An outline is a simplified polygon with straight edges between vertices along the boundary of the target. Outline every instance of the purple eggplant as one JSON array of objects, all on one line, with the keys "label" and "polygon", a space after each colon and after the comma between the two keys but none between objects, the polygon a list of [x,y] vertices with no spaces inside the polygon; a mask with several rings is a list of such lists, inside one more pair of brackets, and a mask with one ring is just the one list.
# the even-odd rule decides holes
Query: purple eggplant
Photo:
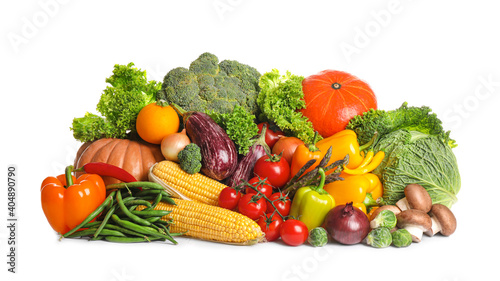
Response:
[{"label": "purple eggplant", "polygon": [[193,143],[197,144],[200,148],[202,156],[202,165],[201,172],[210,177],[217,180],[223,180],[230,176],[236,169],[238,162],[238,154],[234,142],[228,136],[224,130],[207,114],[200,112],[185,112],[176,105],[172,105],[183,118],[183,122],[187,133]]},{"label": "purple eggplant", "polygon": [[240,160],[236,169],[234,173],[227,179],[226,184],[231,187],[234,187],[242,183],[251,179],[253,175],[253,169],[255,164],[258,159],[267,154],[271,153],[269,146],[265,143],[266,125],[264,126],[261,133],[254,143],[249,149],[249,152]]}]

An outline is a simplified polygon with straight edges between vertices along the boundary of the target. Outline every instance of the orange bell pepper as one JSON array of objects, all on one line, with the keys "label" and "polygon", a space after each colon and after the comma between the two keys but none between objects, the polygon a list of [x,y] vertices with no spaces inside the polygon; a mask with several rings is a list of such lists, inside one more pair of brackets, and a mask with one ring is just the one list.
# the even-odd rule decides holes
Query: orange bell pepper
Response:
[{"label": "orange bell pepper", "polygon": [[345,179],[342,181],[334,181],[324,186],[324,188],[329,194],[333,196],[337,205],[341,205],[353,202],[353,206],[360,208],[366,215],[367,208],[378,205],[377,199],[379,199],[383,194],[383,190],[382,185],[379,179],[375,174],[369,173],[361,175],[350,175],[342,172],[341,177]]},{"label": "orange bell pepper", "polygon": [[72,174],[73,166],[68,166],[64,174],[54,177],[48,177],[42,182],[41,189],[41,202],[42,208],[47,219],[52,228],[59,233],[63,234],[77,226],[79,224],[106,199],[106,188],[104,182],[100,176],[95,174],[84,174],[76,179]]},{"label": "orange bell pepper", "polygon": [[314,164],[304,172],[304,174],[314,169],[318,165],[322,158],[323,154],[315,144],[318,136],[318,132],[315,132],[314,138],[312,144],[302,144],[297,147],[292,157],[291,166],[291,177],[295,176],[296,173],[309,161],[313,159],[317,161]]}]

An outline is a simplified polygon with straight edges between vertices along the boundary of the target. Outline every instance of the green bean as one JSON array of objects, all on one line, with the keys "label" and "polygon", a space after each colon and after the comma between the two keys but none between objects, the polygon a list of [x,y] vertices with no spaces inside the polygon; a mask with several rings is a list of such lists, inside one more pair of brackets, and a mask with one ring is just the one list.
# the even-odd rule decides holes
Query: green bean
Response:
[{"label": "green bean", "polygon": [[111,236],[108,236],[104,237],[105,240],[110,242],[125,243],[133,243],[146,242],[150,242],[156,240],[160,240],[164,241],[167,239],[156,237],[150,237],[152,238],[146,237],[123,237]]},{"label": "green bean", "polygon": [[94,238],[97,238],[103,229],[105,225],[106,225],[111,216],[114,212],[116,209],[116,205],[113,205],[109,211],[106,214],[104,218],[101,223],[97,229],[94,234]]},{"label": "green bean", "polygon": [[[169,196],[167,198],[163,193],[162,195],[162,199],[161,201],[171,205],[176,205],[175,201]],[[141,198],[145,200],[149,200],[153,201],[156,197],[154,196],[142,196]]]},{"label": "green bean", "polygon": [[112,216],[112,220],[122,227],[127,228],[134,231],[148,235],[152,235],[151,236],[163,238],[168,240],[175,244],[177,244],[177,243],[173,238],[159,232],[153,228],[149,227],[142,226],[129,221],[121,220],[117,215],[113,214]]},{"label": "green bean", "polygon": [[109,223],[105,225],[106,230],[107,229],[110,229],[119,231],[127,235],[130,235],[140,237],[144,237],[145,235],[141,233],[133,231],[129,229],[116,225]]},{"label": "green bean", "polygon": [[155,223],[157,221],[161,219],[161,217],[158,216],[154,217],[150,217],[144,218],[151,223]]},{"label": "green bean", "polygon": [[146,226],[150,226],[152,224],[151,223],[136,215],[131,213],[124,204],[122,200],[121,194],[118,192],[116,195],[116,197],[118,205],[123,213],[125,215],[131,219],[135,222],[142,225]]},{"label": "green bean", "polygon": [[155,200],[152,205],[151,208],[152,209],[154,209],[157,205],[162,199],[162,193],[159,193],[155,199]]},{"label": "green bean", "polygon": [[[75,232],[67,237],[68,238],[72,238],[86,236],[90,236],[94,234],[96,230],[95,228],[90,228],[88,229],[87,229]],[[103,229],[100,235],[105,236],[111,235],[112,236],[120,236],[125,237],[125,234],[122,233],[118,231],[109,229]]]},{"label": "green bean", "polygon": [[160,184],[152,182],[144,181],[135,181],[137,182],[121,183],[111,184],[107,186],[106,185],[106,189],[113,189],[132,188],[136,188],[141,187],[144,189],[150,189],[163,190],[164,188]]},{"label": "green bean", "polygon": [[148,201],[140,199],[135,199],[137,200],[133,200],[126,202],[123,203],[127,206],[136,205],[143,205],[147,207],[151,207],[151,203]]},{"label": "green bean", "polygon": [[165,216],[171,213],[171,211],[161,210],[148,210],[144,209],[140,211],[131,211],[132,214],[143,217],[157,217],[155,216],[161,217]]},{"label": "green bean", "polygon": [[101,221],[93,221],[95,222],[90,222],[82,226],[81,228],[93,228],[98,227],[101,223]]},{"label": "green bean", "polygon": [[111,199],[114,195],[115,193],[114,191],[109,194],[109,195],[104,201],[103,203],[102,203],[78,225],[61,236],[65,238],[72,234],[76,231],[80,229],[84,225],[86,224],[92,220],[100,214],[111,201],[110,197]]}]

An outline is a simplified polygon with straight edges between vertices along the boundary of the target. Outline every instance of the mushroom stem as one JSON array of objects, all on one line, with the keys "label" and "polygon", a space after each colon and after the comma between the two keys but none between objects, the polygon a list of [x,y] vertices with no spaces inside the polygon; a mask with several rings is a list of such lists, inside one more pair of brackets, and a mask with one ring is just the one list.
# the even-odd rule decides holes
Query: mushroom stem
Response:
[{"label": "mushroom stem", "polygon": [[413,243],[414,242],[421,242],[422,237],[423,235],[423,231],[422,227],[418,226],[406,226],[405,229],[411,234]]},{"label": "mushroom stem", "polygon": [[431,219],[432,225],[430,229],[424,232],[427,236],[431,236],[431,237],[440,232],[442,228],[441,225],[437,219],[433,216],[431,216]]},{"label": "mushroom stem", "polygon": [[410,207],[408,203],[408,201],[406,197],[403,198],[397,201],[395,205],[402,211],[404,211],[410,209]]}]

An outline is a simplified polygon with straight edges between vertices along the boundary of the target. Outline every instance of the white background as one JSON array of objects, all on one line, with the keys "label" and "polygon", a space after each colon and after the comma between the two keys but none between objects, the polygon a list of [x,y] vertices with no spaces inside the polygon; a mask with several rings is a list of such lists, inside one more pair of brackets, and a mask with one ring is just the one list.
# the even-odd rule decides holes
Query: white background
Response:
[{"label": "white background", "polygon": [[[0,280],[27,280],[43,276],[55,280],[97,280],[110,281],[169,280],[212,278],[232,280],[391,280],[395,278],[431,281],[498,280],[498,191],[498,108],[500,100],[500,50],[498,5],[493,1],[411,1],[262,1],[228,0],[182,1],[3,1],[0,8],[1,84],[1,150],[0,239]],[[72,138],[70,128],[73,117],[82,117],[86,111],[93,112],[114,64],[133,62],[153,79],[161,81],[164,74],[174,67],[185,66],[206,50],[215,54],[221,59],[232,59],[255,66],[262,73],[275,68],[306,76],[328,68],[347,71],[367,81],[377,94],[380,108],[390,110],[406,101],[415,106],[428,105],[436,112],[459,145],[454,151],[458,159],[462,177],[462,188],[452,209],[458,218],[458,231],[449,238],[437,236],[403,249],[394,248],[376,249],[364,245],[344,246],[330,244],[322,248],[308,246],[290,247],[276,242],[247,247],[240,247],[181,238],[177,246],[159,243],[128,245],[67,239],[60,241],[46,221],[40,206],[40,183],[47,176],[60,174],[65,166],[71,163],[80,144]],[[7,168],[10,163],[18,166],[17,221],[17,274],[7,273]]]}]

